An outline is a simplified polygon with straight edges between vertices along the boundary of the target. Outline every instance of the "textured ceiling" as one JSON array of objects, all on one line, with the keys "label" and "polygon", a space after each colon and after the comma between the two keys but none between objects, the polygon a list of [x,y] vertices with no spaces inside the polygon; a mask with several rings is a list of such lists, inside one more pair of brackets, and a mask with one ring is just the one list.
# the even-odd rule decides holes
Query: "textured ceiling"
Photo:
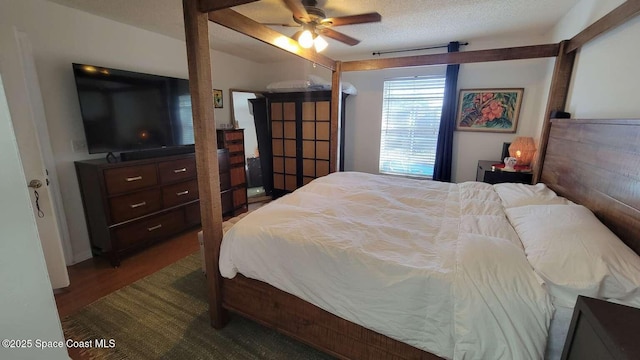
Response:
[{"label": "textured ceiling", "polygon": [[[333,29],[362,41],[353,48],[328,38],[329,46],[324,54],[335,60],[372,58],[372,52],[405,49],[442,44],[457,40],[461,41],[523,35],[543,35],[579,0],[401,0],[397,1],[381,0],[318,0],[318,6],[324,9],[328,17],[335,17],[377,11],[382,15],[382,22],[376,23],[341,26]],[[48,0],[53,2],[179,39],[184,39],[182,0]],[[211,45],[213,49],[258,62],[269,62],[290,59],[289,55],[280,50],[210,22]],[[293,23],[290,13],[280,0],[263,0],[233,8],[239,12],[261,23]],[[271,28],[291,36],[297,29],[277,26]]]}]

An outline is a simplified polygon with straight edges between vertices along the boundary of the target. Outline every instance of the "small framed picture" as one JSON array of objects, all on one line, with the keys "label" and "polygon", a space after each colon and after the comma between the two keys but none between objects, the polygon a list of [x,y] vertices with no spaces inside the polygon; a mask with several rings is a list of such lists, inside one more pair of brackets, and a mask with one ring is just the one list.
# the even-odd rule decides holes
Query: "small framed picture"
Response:
[{"label": "small framed picture", "polygon": [[460,90],[458,113],[456,130],[461,131],[470,131],[491,132],[516,133],[518,120],[524,89],[520,88],[514,89],[466,89]]},{"label": "small framed picture", "polygon": [[214,108],[223,108],[223,95],[222,90],[217,89],[213,89],[213,96]]}]

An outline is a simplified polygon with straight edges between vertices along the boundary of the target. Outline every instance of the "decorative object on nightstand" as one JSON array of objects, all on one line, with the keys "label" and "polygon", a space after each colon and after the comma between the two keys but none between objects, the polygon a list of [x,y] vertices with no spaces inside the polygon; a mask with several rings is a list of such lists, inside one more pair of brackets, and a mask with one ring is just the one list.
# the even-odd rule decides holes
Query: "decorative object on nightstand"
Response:
[{"label": "decorative object on nightstand", "polygon": [[502,162],[494,160],[480,160],[478,163],[476,181],[492,184],[509,182],[531,184],[533,175],[529,167],[517,165],[515,165],[513,170],[504,170],[505,165]]},{"label": "decorative object on nightstand", "polygon": [[504,166],[503,170],[506,171],[515,171],[515,167],[517,164],[517,159],[514,157],[505,157],[503,161],[504,161]]},{"label": "decorative object on nightstand", "polygon": [[529,137],[516,137],[509,147],[509,156],[517,159],[517,165],[528,166],[530,165],[534,157],[536,151],[536,147],[533,138]]},{"label": "decorative object on nightstand", "polygon": [[640,309],[583,296],[579,296],[577,300],[561,359],[565,360],[584,359],[640,359],[640,342],[637,337],[640,332]]}]

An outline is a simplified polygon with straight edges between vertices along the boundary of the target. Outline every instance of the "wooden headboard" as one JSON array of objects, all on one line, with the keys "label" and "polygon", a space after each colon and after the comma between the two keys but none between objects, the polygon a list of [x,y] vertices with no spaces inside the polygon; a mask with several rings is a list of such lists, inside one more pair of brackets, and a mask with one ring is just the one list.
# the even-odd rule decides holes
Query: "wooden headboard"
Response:
[{"label": "wooden headboard", "polygon": [[557,193],[592,210],[600,220],[622,239],[636,253],[640,254],[640,120],[595,120],[553,119],[547,148],[542,169],[541,180]]}]

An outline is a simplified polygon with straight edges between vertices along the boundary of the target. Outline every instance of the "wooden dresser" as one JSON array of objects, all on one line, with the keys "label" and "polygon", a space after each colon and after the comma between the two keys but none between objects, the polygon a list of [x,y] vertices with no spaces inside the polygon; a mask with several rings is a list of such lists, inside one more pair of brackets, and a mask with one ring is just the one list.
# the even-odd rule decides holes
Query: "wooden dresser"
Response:
[{"label": "wooden dresser", "polygon": [[[107,254],[113,266],[119,266],[122,254],[172,236],[200,224],[200,213],[195,154],[173,156],[113,163],[109,163],[104,159],[77,161],[75,165],[90,239],[94,255]],[[221,184],[221,195],[223,211],[229,213],[233,211],[231,194],[228,151],[218,150]]]},{"label": "wooden dresser", "polygon": [[227,215],[236,216],[247,211],[248,207],[247,186],[247,179],[245,165],[244,129],[231,129],[229,130],[217,130],[217,143],[219,149],[224,149],[228,150],[230,183],[232,203],[232,211],[225,213],[223,208],[223,215]]}]

